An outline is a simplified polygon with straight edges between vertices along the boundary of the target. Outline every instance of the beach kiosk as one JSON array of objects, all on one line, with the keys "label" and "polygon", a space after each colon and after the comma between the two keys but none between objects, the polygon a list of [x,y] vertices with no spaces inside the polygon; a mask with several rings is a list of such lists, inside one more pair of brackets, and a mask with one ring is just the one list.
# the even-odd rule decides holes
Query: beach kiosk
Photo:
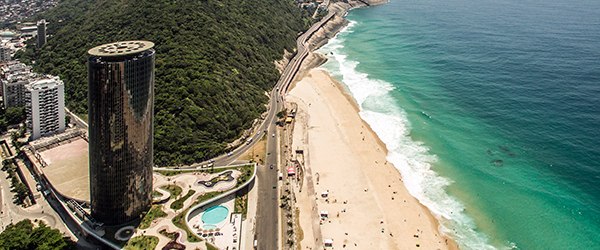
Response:
[{"label": "beach kiosk", "polygon": [[333,245],[333,240],[331,239],[324,239],[324,243],[325,247],[332,247]]},{"label": "beach kiosk", "polygon": [[293,167],[288,167],[288,176],[292,176],[295,175],[295,168]]}]

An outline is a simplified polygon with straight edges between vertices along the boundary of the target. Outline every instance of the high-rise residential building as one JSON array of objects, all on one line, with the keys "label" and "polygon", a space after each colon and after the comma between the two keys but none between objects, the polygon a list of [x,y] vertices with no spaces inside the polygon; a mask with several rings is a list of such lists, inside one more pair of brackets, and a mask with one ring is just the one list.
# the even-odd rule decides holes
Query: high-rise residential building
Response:
[{"label": "high-rise residential building", "polygon": [[37,48],[41,48],[46,42],[46,23],[45,19],[43,19],[37,22],[37,37],[38,39]]},{"label": "high-rise residential building", "polygon": [[65,118],[64,95],[64,85],[58,76],[48,79],[44,79],[35,81],[26,86],[26,98],[27,126],[31,132],[33,141],[41,137],[54,134],[65,132]]},{"label": "high-rise residential building", "polygon": [[24,107],[26,102],[25,97],[26,90],[25,86],[31,81],[35,80],[37,74],[31,72],[31,67],[25,65],[17,61],[11,61],[1,68],[2,72],[2,89],[3,103],[5,108],[14,107]]},{"label": "high-rise residential building", "polygon": [[12,60],[11,59],[11,49],[9,46],[5,45],[1,46],[0,47],[0,62],[4,62]]},{"label": "high-rise residential building", "polygon": [[119,225],[140,217],[151,205],[152,191],[154,91],[154,74],[155,52],[152,48],[154,43],[146,41],[126,41],[106,44],[92,48],[87,52],[91,55],[88,59],[88,101],[90,182],[91,216],[106,225]]},{"label": "high-rise residential building", "polygon": [[3,100],[5,108],[16,107],[21,107],[25,106],[26,100],[25,98],[26,86],[29,82],[28,78],[22,77],[22,75],[17,75],[17,77],[7,81],[3,81]]}]

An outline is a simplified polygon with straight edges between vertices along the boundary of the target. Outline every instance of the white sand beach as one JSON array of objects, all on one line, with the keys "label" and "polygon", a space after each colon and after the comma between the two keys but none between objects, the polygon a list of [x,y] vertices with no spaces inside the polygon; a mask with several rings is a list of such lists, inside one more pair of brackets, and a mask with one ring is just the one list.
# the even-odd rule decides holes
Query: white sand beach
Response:
[{"label": "white sand beach", "polygon": [[[287,102],[297,103],[298,107],[294,130],[292,150],[304,149],[306,174],[301,193],[296,194],[300,215],[300,223],[305,238],[300,242],[302,249],[323,249],[323,239],[333,239],[333,249],[457,249],[456,244],[446,237],[439,236],[438,227],[439,223],[426,208],[410,195],[401,180],[401,175],[386,159],[387,151],[384,145],[366,123],[358,116],[358,108],[352,99],[343,92],[341,86],[332,79],[327,72],[319,69],[312,69],[287,95]],[[328,211],[329,217],[319,224],[321,211]],[[328,199],[320,197],[322,191],[329,191]]]}]

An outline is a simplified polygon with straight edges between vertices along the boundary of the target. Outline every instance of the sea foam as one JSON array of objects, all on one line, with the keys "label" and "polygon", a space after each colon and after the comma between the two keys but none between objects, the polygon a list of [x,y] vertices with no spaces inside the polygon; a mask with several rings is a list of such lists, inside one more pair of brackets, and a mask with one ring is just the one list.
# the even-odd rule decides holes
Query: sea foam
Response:
[{"label": "sea foam", "polygon": [[355,22],[350,22],[350,24],[340,32],[342,37],[337,36],[318,51],[329,56],[329,61],[321,67],[326,69],[331,75],[343,83],[360,108],[359,114],[363,120],[367,122],[386,146],[389,152],[387,158],[401,173],[404,184],[411,195],[418,199],[420,203],[426,206],[440,222],[440,233],[447,235],[457,241],[462,249],[497,249],[488,243],[488,236],[476,230],[476,226],[472,218],[463,212],[464,206],[458,199],[448,194],[445,189],[453,182],[441,176],[431,169],[431,164],[436,162],[437,158],[429,152],[428,147],[421,142],[413,140],[410,135],[411,126],[405,111],[398,104],[390,93],[396,90],[391,83],[382,80],[370,78],[368,74],[356,71],[359,61],[349,60],[345,52],[343,35],[351,32]]}]

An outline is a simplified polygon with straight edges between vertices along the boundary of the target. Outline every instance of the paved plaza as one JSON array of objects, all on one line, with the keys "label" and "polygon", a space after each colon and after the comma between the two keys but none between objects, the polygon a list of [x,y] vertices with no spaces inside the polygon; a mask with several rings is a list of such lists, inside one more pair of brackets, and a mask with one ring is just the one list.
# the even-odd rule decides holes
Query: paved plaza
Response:
[{"label": "paved plaza", "polygon": [[41,170],[52,184],[61,194],[71,198],[86,201],[90,201],[89,177],[89,168],[88,143],[84,140],[80,138],[69,143],[63,144],[45,151],[39,152],[46,164]]}]

